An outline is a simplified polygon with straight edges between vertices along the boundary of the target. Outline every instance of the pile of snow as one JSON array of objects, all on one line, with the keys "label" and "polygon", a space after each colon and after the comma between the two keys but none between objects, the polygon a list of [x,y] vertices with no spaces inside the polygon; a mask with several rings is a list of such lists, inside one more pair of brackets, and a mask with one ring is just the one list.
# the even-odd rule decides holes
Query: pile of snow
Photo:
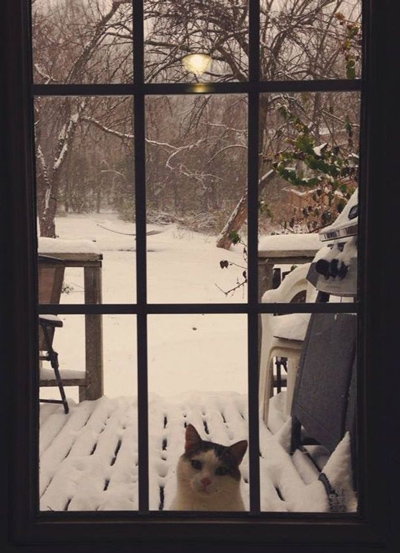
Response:
[{"label": "pile of snow", "polygon": [[99,254],[100,250],[94,242],[89,240],[83,239],[76,240],[72,239],[66,239],[52,238],[40,237],[38,240],[38,250],[39,254],[76,253],[92,253]]},{"label": "pile of snow", "polygon": [[286,234],[265,236],[259,240],[259,252],[270,251],[283,251],[281,252],[289,251],[303,250],[307,253],[316,251],[322,246],[318,234],[309,233],[311,234]]}]

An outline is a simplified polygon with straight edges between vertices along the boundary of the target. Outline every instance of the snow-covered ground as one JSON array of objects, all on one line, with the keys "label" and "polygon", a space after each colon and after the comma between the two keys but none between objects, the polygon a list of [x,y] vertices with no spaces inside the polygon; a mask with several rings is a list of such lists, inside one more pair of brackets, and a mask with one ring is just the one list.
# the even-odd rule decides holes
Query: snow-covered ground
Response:
[{"label": "snow-covered ground", "polygon": [[[228,445],[247,436],[247,337],[246,316],[241,314],[197,314],[189,315],[155,315],[149,317],[148,333],[149,387],[150,509],[168,509],[176,490],[176,463],[183,450],[184,422],[195,424],[204,438]],[[67,388],[71,411],[65,416],[61,406],[45,404],[41,407],[40,463],[41,506],[42,510],[137,510],[138,467],[137,434],[137,374],[136,321],[134,315],[105,315],[103,319],[105,397],[95,402],[78,403],[77,389]],[[219,268],[223,258],[243,266],[242,246],[237,246],[228,252],[215,247],[215,238],[182,230],[173,225],[166,227],[149,225],[148,229],[162,232],[148,236],[148,296],[151,303],[189,302],[202,303],[242,302],[247,289],[243,288],[226,297],[221,291],[234,287],[243,270],[237,267]],[[299,451],[292,459],[288,452],[290,429],[282,408],[284,401],[284,392],[271,400],[270,430],[260,423],[261,509],[269,511],[328,511],[329,503],[318,473]],[[103,255],[103,303],[135,302],[135,237],[120,233],[134,233],[134,225],[119,221],[113,214],[84,216],[72,215],[56,219],[56,228],[60,239],[89,240]],[[85,365],[84,315],[61,315],[65,327],[56,330],[55,347],[59,353],[61,368],[83,370]],[[355,510],[356,504],[349,479],[349,446],[347,437],[325,467],[331,482],[343,495],[342,504],[349,510]],[[66,269],[65,282],[68,292],[62,295],[62,303],[83,303],[83,269]],[[248,457],[247,453],[242,465],[242,495],[248,509]],[[58,397],[58,390],[41,388],[41,397]]]},{"label": "snow-covered ground", "polygon": [[[71,401],[71,412],[66,416],[60,406],[45,404],[41,409],[40,460],[40,504],[42,510],[65,511],[138,510],[138,447],[137,402],[135,397],[103,398],[96,401],[86,401],[76,405]],[[318,454],[319,464],[337,493],[329,500],[314,463],[303,453],[297,450],[292,457],[288,452],[290,440],[290,420],[285,420],[284,410],[285,398],[283,392],[271,399],[271,407],[274,414],[273,433],[260,423],[260,483],[261,507],[262,511],[297,512],[328,512],[332,506],[335,512],[354,511],[356,507],[356,498],[351,486],[351,462],[348,434],[344,438],[327,462],[326,451]],[[228,445],[247,438],[247,396],[232,392],[198,393],[193,392],[166,398],[151,393],[149,401],[149,498],[151,510],[169,510],[177,489],[176,471],[178,460],[184,449],[184,424],[193,423],[204,439]],[[242,476],[241,491],[246,511],[249,507],[249,457],[247,452],[240,467]]]},{"label": "snow-covered ground", "polygon": [[[148,329],[149,389],[164,396],[187,391],[234,391],[247,394],[247,324],[245,315],[239,314],[220,315],[195,314],[191,315],[150,315]],[[224,303],[245,301],[246,286],[227,297],[217,286],[226,291],[234,287],[243,270],[234,266],[222,270],[219,263],[223,258],[243,266],[242,246],[233,247],[231,251],[215,248],[216,237],[203,235],[180,229],[176,225],[162,226],[148,225],[148,231],[159,230],[159,234],[148,236],[148,298],[151,303],[189,302],[194,303]],[[59,239],[91,240],[103,255],[103,303],[133,303],[136,299],[135,237],[117,233],[135,233],[134,225],[121,221],[113,214],[92,214],[61,217],[55,221]],[[104,315],[103,323],[105,393],[109,398],[124,395],[136,395],[136,319],[134,315]],[[55,347],[58,352],[61,368],[83,370],[85,361],[84,342],[84,315],[61,315],[65,327],[55,333]],[[67,268],[65,276],[65,283],[70,292],[62,294],[61,303],[83,303],[83,268]],[[77,401],[77,390],[68,387],[67,395]],[[43,390],[42,397],[51,397],[51,390]]]}]

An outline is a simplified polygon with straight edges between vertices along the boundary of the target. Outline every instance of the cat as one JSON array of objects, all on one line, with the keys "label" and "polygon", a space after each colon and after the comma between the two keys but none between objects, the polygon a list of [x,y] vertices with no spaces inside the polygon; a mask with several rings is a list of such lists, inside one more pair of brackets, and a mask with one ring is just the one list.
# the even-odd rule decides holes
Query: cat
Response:
[{"label": "cat", "polygon": [[248,444],[245,439],[230,446],[225,446],[202,439],[193,425],[189,424],[186,429],[185,436],[185,451],[179,459],[177,467],[177,493],[169,509],[174,510],[197,511],[244,511],[245,509],[240,490],[241,473],[238,468],[246,452]]}]

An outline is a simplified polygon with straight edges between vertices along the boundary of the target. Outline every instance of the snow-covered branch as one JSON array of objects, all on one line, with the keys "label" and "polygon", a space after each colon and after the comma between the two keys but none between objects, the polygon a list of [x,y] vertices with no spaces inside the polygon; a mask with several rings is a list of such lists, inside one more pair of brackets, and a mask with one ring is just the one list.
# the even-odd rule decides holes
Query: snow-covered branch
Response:
[{"label": "snow-covered branch", "polygon": [[234,148],[241,148],[246,150],[248,149],[246,145],[238,144],[231,144],[233,145],[229,145],[225,146],[215,153],[207,162],[207,164],[209,164],[218,156],[225,151]]},{"label": "snow-covered branch", "polygon": [[58,171],[64,162],[76,131],[76,128],[82,113],[84,111],[86,104],[86,99],[84,98],[80,103],[78,107],[77,111],[70,116],[68,121],[63,125],[61,130],[59,134],[58,141],[53,168],[54,172]]},{"label": "snow-covered branch", "polygon": [[52,82],[57,82],[54,78],[49,75],[41,68],[39,64],[35,63],[34,66],[34,67],[39,75],[45,79],[45,80],[44,84],[48,84]]}]

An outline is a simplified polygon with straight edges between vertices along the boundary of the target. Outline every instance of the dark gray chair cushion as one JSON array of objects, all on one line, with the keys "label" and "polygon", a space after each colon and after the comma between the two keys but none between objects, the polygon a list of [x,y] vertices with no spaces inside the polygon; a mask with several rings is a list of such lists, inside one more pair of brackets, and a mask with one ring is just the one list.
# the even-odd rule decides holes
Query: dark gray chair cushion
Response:
[{"label": "dark gray chair cushion", "polygon": [[318,313],[311,316],[304,344],[297,377],[292,408],[292,419],[299,421],[308,435],[332,452],[343,437],[345,432],[353,427],[356,404],[355,392],[356,388],[355,372],[356,362],[356,340],[357,320],[355,315],[347,314],[324,314]]}]

